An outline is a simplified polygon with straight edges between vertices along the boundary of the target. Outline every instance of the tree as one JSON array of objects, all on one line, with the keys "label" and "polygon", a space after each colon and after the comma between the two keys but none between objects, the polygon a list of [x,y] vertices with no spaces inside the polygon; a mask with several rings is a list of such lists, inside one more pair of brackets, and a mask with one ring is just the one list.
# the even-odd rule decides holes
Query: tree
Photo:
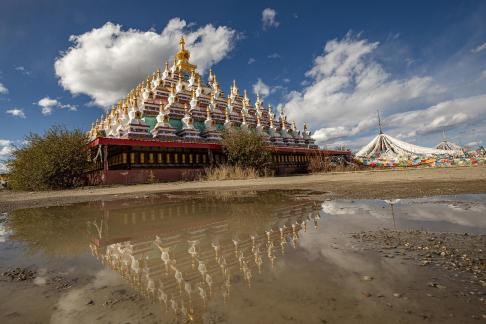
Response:
[{"label": "tree", "polygon": [[9,173],[9,185],[15,190],[37,190],[60,189],[74,187],[82,183],[81,179],[87,165],[86,151],[85,148],[88,142],[86,135],[79,129],[71,131],[62,126],[53,126],[42,135],[32,133],[25,137],[25,145],[15,149],[12,154],[12,159],[7,162]]},{"label": "tree", "polygon": [[244,130],[236,128],[229,129],[231,130],[226,130],[223,134],[222,142],[223,150],[227,157],[228,164],[245,168],[253,168],[259,172],[265,171],[271,165],[271,155],[267,148],[262,136],[251,130]]}]

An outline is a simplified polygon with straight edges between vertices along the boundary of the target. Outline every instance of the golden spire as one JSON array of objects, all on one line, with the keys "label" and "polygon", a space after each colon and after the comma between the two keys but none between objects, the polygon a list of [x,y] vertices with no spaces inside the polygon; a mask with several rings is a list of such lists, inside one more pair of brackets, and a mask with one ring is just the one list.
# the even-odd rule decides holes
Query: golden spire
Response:
[{"label": "golden spire", "polygon": [[189,63],[190,55],[189,51],[185,48],[185,41],[183,36],[181,36],[181,38],[179,42],[179,50],[177,54],[176,53],[176,58],[175,63],[178,69],[182,69],[188,72],[190,72],[193,68],[194,70],[196,66]]},{"label": "golden spire", "polygon": [[236,88],[236,81],[234,78],[233,83],[233,88]]},{"label": "golden spire", "polygon": [[244,93],[244,99],[247,100],[248,100],[247,91],[245,88]]},{"label": "golden spire", "polygon": [[229,96],[227,99],[227,104],[230,105],[231,103],[231,99]]},{"label": "golden spire", "polygon": [[156,73],[155,70],[152,74],[152,81],[156,80]]},{"label": "golden spire", "polygon": [[183,36],[181,36],[179,43],[180,47],[180,51],[184,51],[185,50],[184,45],[185,45],[185,41]]},{"label": "golden spire", "polygon": [[196,99],[196,92],[193,88],[192,93],[192,99]]},{"label": "golden spire", "polygon": [[167,70],[168,72],[169,67],[168,62],[169,61],[165,60],[165,70]]},{"label": "golden spire", "polygon": [[304,122],[304,126],[303,127],[304,131],[307,131],[308,127],[307,129],[307,122]]},{"label": "golden spire", "polygon": [[272,114],[272,107],[269,103],[268,105],[268,110],[269,114]]},{"label": "golden spire", "polygon": [[161,77],[161,71],[159,67],[157,70],[157,79],[160,79]]},{"label": "golden spire", "polygon": [[184,110],[187,115],[188,112],[188,107],[186,102],[184,105]]}]

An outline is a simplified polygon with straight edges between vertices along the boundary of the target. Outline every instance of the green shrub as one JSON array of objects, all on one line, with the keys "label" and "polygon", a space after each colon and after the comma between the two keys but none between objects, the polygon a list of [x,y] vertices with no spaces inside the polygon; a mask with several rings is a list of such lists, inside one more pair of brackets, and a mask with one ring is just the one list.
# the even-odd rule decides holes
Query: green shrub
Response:
[{"label": "green shrub", "polygon": [[80,130],[75,130],[71,131],[61,126],[52,126],[43,136],[32,133],[25,138],[25,145],[19,148],[14,149],[12,155],[12,159],[7,162],[9,170],[9,184],[13,190],[44,190],[70,188],[81,184],[81,178],[87,164],[85,147],[88,141],[86,135]]},{"label": "green shrub", "polygon": [[267,148],[262,136],[253,131],[244,130],[233,128],[229,130],[226,130],[223,134],[222,142],[223,150],[227,158],[227,164],[234,166],[238,166],[242,168],[252,168],[260,173],[264,173],[271,163],[271,155]]}]

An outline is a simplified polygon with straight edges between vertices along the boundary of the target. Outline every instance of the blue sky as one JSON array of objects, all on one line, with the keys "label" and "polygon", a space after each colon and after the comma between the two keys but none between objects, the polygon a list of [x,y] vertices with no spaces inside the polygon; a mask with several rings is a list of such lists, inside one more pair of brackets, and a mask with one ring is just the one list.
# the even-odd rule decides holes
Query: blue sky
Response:
[{"label": "blue sky", "polygon": [[188,46],[203,73],[212,66],[223,89],[227,91],[234,78],[240,89],[247,89],[252,96],[258,91],[265,97],[265,103],[283,107],[289,116],[301,126],[304,121],[309,122],[320,145],[331,146],[341,144],[357,149],[376,135],[376,110],[381,109],[387,132],[406,141],[431,146],[440,140],[444,129],[450,139],[463,145],[486,140],[486,4],[482,1],[408,1],[400,3],[389,1],[303,1],[299,2],[269,1],[210,1],[166,1],[40,1],[1,0],[0,8],[0,159],[7,157],[13,145],[19,145],[27,132],[39,132],[56,123],[87,130],[105,108],[176,51],[178,38],[182,34],[189,38]]}]

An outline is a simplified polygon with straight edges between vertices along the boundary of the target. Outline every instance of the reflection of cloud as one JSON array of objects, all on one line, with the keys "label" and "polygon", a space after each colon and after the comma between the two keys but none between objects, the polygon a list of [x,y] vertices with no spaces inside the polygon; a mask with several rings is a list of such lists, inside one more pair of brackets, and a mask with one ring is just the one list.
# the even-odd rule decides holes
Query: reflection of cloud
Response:
[{"label": "reflection of cloud", "polygon": [[[64,324],[73,323],[92,323],[97,322],[100,315],[100,313],[96,311],[87,312],[87,309],[94,306],[88,305],[89,301],[95,298],[94,291],[97,289],[108,286],[109,287],[114,287],[124,284],[119,275],[107,269],[103,269],[96,273],[94,279],[84,287],[72,289],[67,293],[61,296],[57,304],[57,307],[51,318],[51,323],[60,323]],[[111,319],[115,322],[122,321],[125,315],[123,311],[118,311]]]},{"label": "reflection of cloud", "polygon": [[[395,214],[398,219],[403,221],[408,220],[417,223],[415,228],[422,228],[426,225],[425,222],[446,223],[453,225],[486,229],[486,218],[483,217],[486,213],[486,204],[474,202],[455,204],[449,201],[439,202],[432,202],[413,200],[402,200],[399,204],[395,205]],[[327,201],[322,204],[322,211],[329,215],[346,217],[348,214],[347,220],[355,221],[358,216],[360,222],[365,222],[367,217],[371,217],[383,221],[388,221],[391,216],[391,210],[384,202],[380,203],[376,201],[341,201]],[[436,226],[433,230],[437,230]]]},{"label": "reflection of cloud", "polygon": [[5,213],[1,214],[0,215],[0,243],[5,243],[10,233],[6,228],[5,225],[7,214]]},{"label": "reflection of cloud", "polygon": [[47,270],[46,268],[42,268],[37,271],[37,277],[33,280],[34,284],[40,286],[44,286],[47,282],[47,278],[46,273],[47,275]]}]

